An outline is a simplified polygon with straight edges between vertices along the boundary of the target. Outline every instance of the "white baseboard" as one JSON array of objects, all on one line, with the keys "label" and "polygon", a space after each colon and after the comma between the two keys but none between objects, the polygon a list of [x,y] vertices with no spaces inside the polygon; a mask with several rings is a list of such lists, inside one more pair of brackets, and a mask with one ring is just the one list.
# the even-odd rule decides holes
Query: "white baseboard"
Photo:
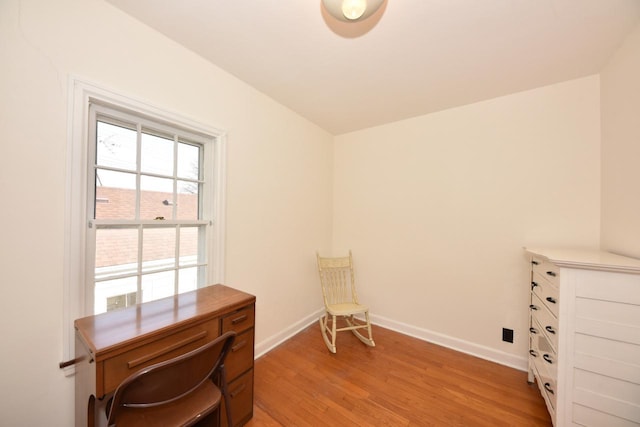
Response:
[{"label": "white baseboard", "polygon": [[523,371],[527,371],[528,367],[527,358],[518,356],[500,351],[484,346],[425,329],[417,327],[372,314],[371,317],[371,322],[382,327],[416,338],[487,360],[516,369]]},{"label": "white baseboard", "polygon": [[[392,320],[385,317],[371,314],[370,318],[372,323],[385,328],[419,339],[500,364],[523,371],[527,371],[527,357],[522,357],[500,351],[484,346],[449,336],[439,333]],[[280,332],[255,345],[255,358],[258,358],[318,320],[320,316],[324,313],[324,309],[320,309]]]},{"label": "white baseboard", "polygon": [[320,309],[304,318],[278,333],[255,345],[255,357],[256,359],[263,355],[283,342],[297,334],[311,324],[318,321],[319,317],[324,313],[324,309]]}]

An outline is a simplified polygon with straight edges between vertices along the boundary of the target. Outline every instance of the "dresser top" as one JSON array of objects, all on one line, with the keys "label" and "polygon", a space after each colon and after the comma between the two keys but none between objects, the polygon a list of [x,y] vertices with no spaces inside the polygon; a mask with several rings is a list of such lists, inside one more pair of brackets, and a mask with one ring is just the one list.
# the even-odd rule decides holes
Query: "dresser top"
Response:
[{"label": "dresser top", "polygon": [[609,252],[597,250],[557,248],[530,248],[525,247],[526,251],[531,254],[540,256],[561,267],[576,268],[640,274],[640,260],[615,254]]}]

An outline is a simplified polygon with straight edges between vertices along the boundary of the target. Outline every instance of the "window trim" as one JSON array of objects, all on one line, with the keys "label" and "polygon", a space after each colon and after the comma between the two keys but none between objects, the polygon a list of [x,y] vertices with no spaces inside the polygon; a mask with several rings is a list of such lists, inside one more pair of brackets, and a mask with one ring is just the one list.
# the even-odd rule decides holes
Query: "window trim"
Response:
[{"label": "window trim", "polygon": [[[74,320],[87,315],[86,288],[87,278],[92,279],[93,271],[88,271],[86,255],[87,234],[89,221],[87,205],[88,199],[89,111],[89,103],[96,103],[131,112],[170,124],[196,134],[203,135],[213,139],[211,152],[205,157],[205,170],[212,170],[210,206],[206,207],[211,213],[211,223],[207,230],[207,255],[208,259],[207,280],[209,284],[224,283],[226,211],[226,131],[194,121],[181,115],[162,109],[120,93],[94,84],[76,76],[70,76],[68,87],[68,121],[66,164],[64,261],[63,274],[63,348],[62,361],[74,359]],[[65,375],[70,375],[75,371],[72,366],[65,368]]]}]

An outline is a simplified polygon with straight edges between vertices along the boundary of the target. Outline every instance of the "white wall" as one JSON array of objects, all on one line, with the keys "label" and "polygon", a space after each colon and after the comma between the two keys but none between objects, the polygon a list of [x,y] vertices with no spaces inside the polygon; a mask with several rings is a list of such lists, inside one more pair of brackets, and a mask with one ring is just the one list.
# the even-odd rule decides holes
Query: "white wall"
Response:
[{"label": "white wall", "polygon": [[602,146],[602,245],[603,249],[630,256],[640,258],[640,81],[640,23],[635,28],[601,72]]},{"label": "white wall", "polygon": [[257,344],[270,344],[281,338],[287,327],[306,318],[321,306],[314,255],[315,248],[331,246],[332,139],[331,135],[100,0],[2,0],[0,6],[0,220],[4,227],[0,241],[0,263],[4,304],[0,313],[0,426],[73,425],[73,378],[66,378],[57,366],[62,359],[63,263],[68,80],[70,73],[159,107],[228,131],[227,224],[227,284],[257,295]]},{"label": "white wall", "polygon": [[[600,193],[599,78],[592,76],[336,137],[334,168],[334,246],[336,251],[352,248],[362,297],[379,323],[523,368],[527,345],[527,268],[522,246],[579,246],[595,248],[599,247]],[[502,343],[502,327],[515,328],[515,344]]]}]

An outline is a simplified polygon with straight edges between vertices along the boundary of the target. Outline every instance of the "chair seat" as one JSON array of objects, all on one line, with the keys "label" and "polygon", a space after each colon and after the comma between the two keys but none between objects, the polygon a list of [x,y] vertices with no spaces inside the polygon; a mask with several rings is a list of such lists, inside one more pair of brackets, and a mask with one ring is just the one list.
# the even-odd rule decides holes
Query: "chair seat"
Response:
[{"label": "chair seat", "polygon": [[368,307],[365,305],[353,303],[342,303],[338,304],[328,305],[327,311],[330,315],[341,316],[350,315],[359,313],[363,313],[368,311]]},{"label": "chair seat", "polygon": [[139,426],[143,427],[156,426],[179,426],[184,427],[193,425],[212,412],[219,406],[221,399],[221,392],[219,388],[214,385],[212,381],[206,381],[192,393],[177,400],[159,406],[155,406],[147,408],[137,408],[123,407],[117,422],[117,427],[135,427]]}]

